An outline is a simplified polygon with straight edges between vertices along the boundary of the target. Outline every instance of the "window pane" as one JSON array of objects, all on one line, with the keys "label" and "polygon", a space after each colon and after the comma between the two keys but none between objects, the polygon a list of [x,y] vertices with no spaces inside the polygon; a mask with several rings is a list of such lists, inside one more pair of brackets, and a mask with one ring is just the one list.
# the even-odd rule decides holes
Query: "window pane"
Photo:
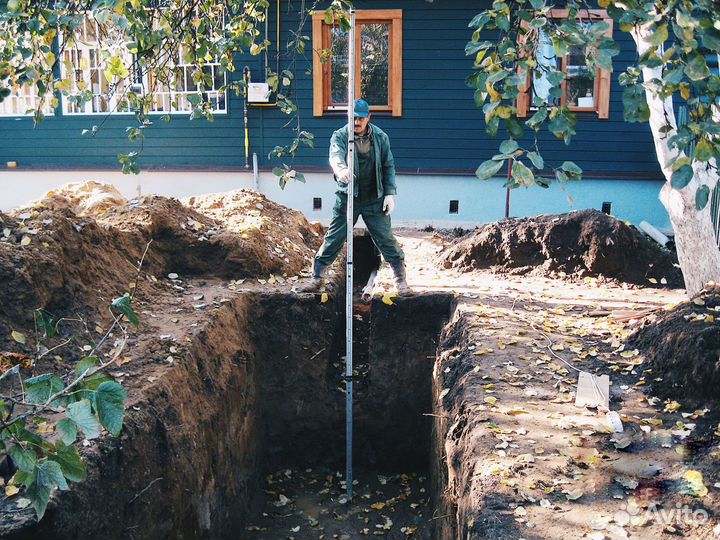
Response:
[{"label": "window pane", "polygon": [[585,56],[581,48],[576,46],[571,48],[567,60],[567,71],[566,75],[567,81],[567,105],[573,107],[594,107],[594,80],[593,75],[586,64]]},{"label": "window pane", "polygon": [[371,105],[389,105],[389,24],[380,23],[376,24],[365,24],[360,27],[361,35],[361,49],[360,53],[361,65],[361,96]]},{"label": "window pane", "polygon": [[548,103],[552,104],[553,100],[550,94],[551,85],[546,76],[546,70],[553,70],[557,69],[557,58],[549,36],[541,30],[536,54],[537,68],[538,73],[533,72],[533,86],[534,92],[533,101],[533,105],[539,106],[544,103]]},{"label": "window pane", "polygon": [[343,31],[338,28],[331,28],[331,44],[332,48],[331,65],[331,104],[346,104],[347,100],[348,88],[347,84],[348,80],[348,33]]}]

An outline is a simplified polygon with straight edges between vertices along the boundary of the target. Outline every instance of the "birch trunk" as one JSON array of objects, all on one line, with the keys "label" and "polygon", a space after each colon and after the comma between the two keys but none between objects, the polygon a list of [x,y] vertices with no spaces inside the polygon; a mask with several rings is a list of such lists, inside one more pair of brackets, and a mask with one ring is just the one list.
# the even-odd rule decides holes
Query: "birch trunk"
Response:
[{"label": "birch trunk", "polygon": [[[717,169],[708,170],[705,163],[693,162],[694,173],[692,180],[685,188],[678,190],[671,187],[672,164],[681,156],[676,149],[670,147],[668,141],[676,133],[677,125],[671,97],[663,98],[655,90],[656,84],[652,81],[662,79],[662,67],[652,68],[643,67],[642,71],[646,98],[650,113],[649,123],[651,128],[658,160],[666,181],[661,190],[660,200],[668,212],[675,234],[675,240],[679,262],[684,278],[687,294],[692,297],[698,294],[710,280],[720,284],[720,250],[717,245],[709,204],[701,211],[696,210],[695,194],[701,185],[707,185],[711,190],[716,186],[718,179]],[[653,31],[649,25],[638,29],[632,33],[640,56],[653,47],[647,40]],[[672,128],[664,134],[660,129],[668,125]]]}]

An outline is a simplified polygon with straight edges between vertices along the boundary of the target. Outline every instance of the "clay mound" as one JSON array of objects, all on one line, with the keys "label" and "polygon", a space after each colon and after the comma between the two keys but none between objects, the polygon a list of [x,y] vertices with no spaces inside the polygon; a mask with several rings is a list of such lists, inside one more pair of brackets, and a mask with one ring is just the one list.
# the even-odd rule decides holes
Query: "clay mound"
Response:
[{"label": "clay mound", "polygon": [[[14,215],[0,214],[0,226],[3,230],[0,243],[0,323],[4,320],[13,326],[31,325],[33,309],[43,307],[51,311],[71,315],[74,309],[91,304],[105,304],[125,292],[137,273],[135,268],[144,248],[142,241],[129,235],[105,231],[91,218],[80,218],[68,209],[50,209],[41,207],[37,209],[26,209]],[[159,267],[158,258],[150,254],[148,266]]]},{"label": "clay mound", "polygon": [[223,224],[223,229],[216,234],[217,241],[227,244],[232,250],[227,260],[240,266],[252,266],[255,275],[267,275],[273,273],[297,274],[306,266],[322,241],[322,227],[318,224],[311,224],[301,212],[287,208],[268,199],[263,195],[247,188],[228,192],[194,196],[182,200],[184,204],[202,214]]},{"label": "clay mound", "polygon": [[84,182],[66,184],[59,188],[47,192],[41,199],[32,202],[27,206],[36,208],[41,206],[55,210],[68,209],[78,216],[101,215],[111,208],[127,204],[127,200],[113,185],[101,183],[94,181],[86,181]]},{"label": "clay mound", "polygon": [[584,210],[563,214],[509,219],[485,225],[445,249],[441,254],[440,263],[446,268],[457,268],[464,271],[486,268],[505,273],[524,274],[529,272],[556,277],[572,277],[599,276],[624,282],[650,286],[684,287],[682,276],[671,252],[660,246],[632,226],[596,210]]},{"label": "clay mound", "polygon": [[720,384],[720,327],[715,321],[720,310],[720,292],[705,294],[691,301],[682,303],[667,311],[645,318],[643,326],[628,338],[628,347],[638,349],[644,353],[646,359],[642,369],[652,369],[648,380],[652,380],[654,394],[663,398],[683,399],[683,403],[689,400],[718,400],[720,396],[717,390]]},{"label": "clay mound", "polygon": [[[33,310],[42,307],[56,313],[95,312],[103,310],[112,299],[125,293],[136,275],[136,266],[148,242],[152,241],[142,271],[157,276],[176,273],[182,276],[203,276],[233,279],[252,277],[266,278],[271,274],[294,276],[306,266],[321,240],[320,236],[301,214],[270,202],[262,196],[245,193],[196,198],[196,203],[207,215],[186,206],[176,199],[157,196],[144,197],[121,206],[109,206],[95,216],[79,217],[68,207],[69,199],[61,196],[46,198],[38,202],[36,208],[22,208],[0,216],[0,339],[11,327],[32,325]],[[254,220],[246,230],[240,227],[242,214]]]}]

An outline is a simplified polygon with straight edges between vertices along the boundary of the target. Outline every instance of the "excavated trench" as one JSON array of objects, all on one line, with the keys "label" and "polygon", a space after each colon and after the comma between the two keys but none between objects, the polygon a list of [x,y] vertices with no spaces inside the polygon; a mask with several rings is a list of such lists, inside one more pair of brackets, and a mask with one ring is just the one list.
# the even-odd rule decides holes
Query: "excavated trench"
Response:
[{"label": "excavated trench", "polygon": [[432,374],[440,332],[454,310],[454,297],[447,294],[418,295],[386,305],[378,297],[368,306],[356,307],[354,451],[357,483],[353,502],[344,503],[342,477],[345,457],[344,331],[343,298],[341,289],[323,304],[318,296],[253,292],[240,294],[217,310],[213,318],[191,336],[184,354],[129,408],[123,435],[118,439],[104,439],[86,456],[90,473],[88,480],[53,499],[41,523],[10,514],[0,528],[1,538],[216,538],[251,539],[356,538],[361,534],[382,533],[385,538],[432,538],[432,495],[427,478],[433,474],[430,457],[441,441],[432,441]]}]

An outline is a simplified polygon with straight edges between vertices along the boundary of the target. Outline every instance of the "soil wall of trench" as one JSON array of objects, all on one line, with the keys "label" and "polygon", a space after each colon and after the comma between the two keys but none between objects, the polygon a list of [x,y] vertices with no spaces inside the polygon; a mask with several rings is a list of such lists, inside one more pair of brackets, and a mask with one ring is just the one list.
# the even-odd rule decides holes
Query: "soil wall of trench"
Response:
[{"label": "soil wall of trench", "polygon": [[[29,513],[3,514],[0,538],[239,538],[261,478],[274,467],[292,464],[341,465],[344,461],[345,395],[340,391],[344,337],[342,294],[323,304],[316,297],[248,292],[217,310],[212,320],[196,333],[185,353],[137,400],[130,404],[123,433],[119,439],[102,438],[87,455],[88,479],[53,497],[43,520],[37,523]],[[429,460],[433,446],[442,447],[440,439],[431,440],[432,374],[439,336],[453,309],[452,295],[431,295],[399,300],[391,307],[376,299],[371,306],[368,355],[371,368],[362,400],[356,401],[356,463],[380,470],[430,468],[431,475],[442,478],[442,471],[431,470],[442,462]]]}]

